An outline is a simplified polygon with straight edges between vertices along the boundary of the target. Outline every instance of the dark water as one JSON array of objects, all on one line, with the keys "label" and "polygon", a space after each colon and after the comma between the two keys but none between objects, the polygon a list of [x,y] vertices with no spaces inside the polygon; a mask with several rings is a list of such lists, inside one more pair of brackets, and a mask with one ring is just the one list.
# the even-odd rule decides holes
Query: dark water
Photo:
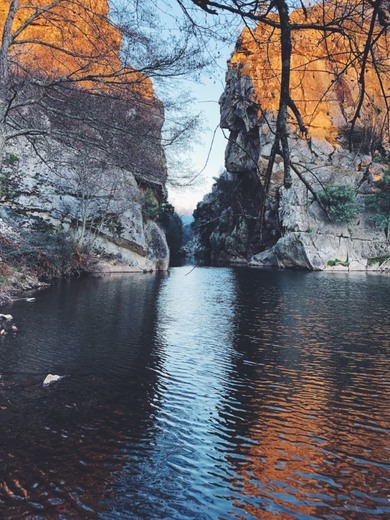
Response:
[{"label": "dark water", "polygon": [[[0,338],[0,519],[58,519],[88,518],[117,519],[357,519],[390,518],[390,276],[355,275],[198,268],[186,276],[190,267],[172,269],[170,276],[131,275],[73,282],[39,293],[35,303],[18,302],[11,309],[21,332]],[[45,389],[41,382],[49,372],[68,376]]]}]

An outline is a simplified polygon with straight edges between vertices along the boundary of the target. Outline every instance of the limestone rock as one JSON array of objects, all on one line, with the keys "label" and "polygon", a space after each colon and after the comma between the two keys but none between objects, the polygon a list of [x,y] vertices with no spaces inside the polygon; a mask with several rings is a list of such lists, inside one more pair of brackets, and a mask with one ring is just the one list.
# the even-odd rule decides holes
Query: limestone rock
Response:
[{"label": "limestone rock", "polygon": [[[349,34],[339,37],[335,34],[325,39],[322,32],[311,29],[292,32],[291,94],[300,112],[312,138],[325,138],[333,143],[338,141],[340,130],[348,124],[359,99],[360,91],[357,80],[359,73],[360,62],[356,59],[348,71],[345,67],[350,44]],[[238,39],[235,50],[229,62],[225,93],[221,99],[223,105],[228,104],[232,109],[222,108],[221,126],[231,128],[233,122],[232,114],[242,121],[248,131],[254,127],[254,118],[253,108],[256,104],[262,109],[257,112],[258,119],[263,116],[272,122],[279,103],[280,71],[280,31],[268,25],[259,23],[256,28],[245,28]],[[382,86],[374,67],[368,66],[365,73],[365,85],[367,97],[363,105],[358,124],[363,134],[377,124],[380,128],[387,116],[387,106],[382,87],[386,93],[390,85],[388,76],[384,73],[382,77]],[[296,8],[290,15],[291,23],[316,23],[322,19],[325,23],[349,13],[349,5],[346,1],[335,4],[314,4],[305,11]],[[384,2],[380,10],[382,14],[378,23],[373,30],[377,42],[375,49],[377,62],[384,65],[388,57],[389,34],[383,31],[383,26],[388,24],[389,16],[387,12],[388,2]],[[357,40],[354,44],[364,46],[371,20],[369,10],[362,5],[356,5],[352,18],[358,28],[362,23],[362,31],[352,33]],[[368,100],[375,100],[374,104]]]},{"label": "limestone rock", "polygon": [[[157,197],[165,198],[165,181],[166,171],[162,171],[160,178],[156,173],[154,177],[137,180],[130,170],[95,161],[87,168],[82,164],[78,164],[73,155],[66,148],[55,142],[51,142],[51,149],[47,151],[47,162],[43,162],[35,153],[29,144],[19,141],[8,148],[8,154],[15,158],[14,164],[2,167],[7,180],[7,191],[2,198],[3,204],[23,220],[18,226],[34,231],[37,227],[48,232],[63,231],[92,248],[100,258],[111,258],[100,262],[95,266],[99,270],[108,270],[139,271],[166,267],[169,261],[169,250],[164,248],[156,256],[145,231],[151,227],[143,215],[143,208],[145,189],[154,191]],[[55,155],[55,161],[51,160]]]},{"label": "limestone rock", "polygon": [[155,266],[156,270],[167,270],[169,265],[169,250],[165,235],[161,228],[154,221],[150,221],[145,224],[145,237],[147,245],[147,257]]},{"label": "limestone rock", "polygon": [[[330,37],[327,43],[331,53],[325,52],[323,35],[313,30],[295,31],[293,37],[293,58],[291,74],[291,95],[296,102],[308,131],[308,136],[301,136],[292,116],[289,121],[289,144],[291,161],[299,176],[292,172],[292,186],[288,189],[283,188],[283,158],[277,155],[265,207],[265,226],[260,250],[258,218],[261,194],[258,181],[263,179],[272,149],[277,108],[279,103],[280,57],[278,53],[280,32],[263,24],[254,30],[244,29],[228,65],[225,90],[220,99],[221,126],[231,131],[225,155],[227,172],[222,175],[209,195],[199,204],[195,213],[195,254],[205,262],[226,263],[244,262],[250,265],[317,270],[388,270],[390,254],[390,241],[386,230],[376,227],[369,212],[365,208],[366,202],[376,189],[375,182],[383,177],[386,166],[371,155],[371,140],[377,128],[388,128],[383,122],[388,115],[382,89],[389,90],[390,80],[384,73],[381,86],[374,68],[367,67],[365,78],[367,98],[376,101],[363,103],[353,142],[353,150],[349,151],[345,128],[350,122],[360,94],[356,70],[349,74],[340,74],[335,81],[330,81],[336,70],[342,70],[342,49],[349,44],[347,39]],[[347,224],[331,222],[313,195],[332,185],[348,185],[355,190],[360,207],[359,215]],[[373,30],[378,37],[376,50],[378,60],[388,58],[389,36],[378,26]],[[385,129],[382,136],[381,149],[382,157],[389,149],[389,136]],[[317,5],[308,9],[308,23],[319,15]],[[291,21],[302,20],[302,10],[291,13]],[[342,2],[335,7],[330,3],[323,9],[342,10]],[[386,25],[385,8],[379,22]],[[356,16],[363,15],[357,8]]]},{"label": "limestone rock", "polygon": [[[123,42],[122,33],[109,21],[109,2],[105,0],[88,0],[74,4],[67,2],[54,2],[37,23],[23,24],[42,9],[42,0],[32,0],[28,6],[15,6],[17,12],[13,21],[12,34],[24,29],[11,44],[9,54],[13,56],[13,73],[21,79],[24,74],[38,72],[40,78],[57,79],[68,77],[78,81],[68,85],[58,94],[50,93],[37,81],[28,87],[15,90],[15,105],[23,107],[22,122],[12,121],[12,128],[34,128],[34,135],[48,134],[47,139],[12,139],[1,153],[4,157],[0,174],[0,201],[22,219],[24,230],[52,233],[59,231],[68,233],[80,246],[87,245],[101,258],[105,257],[99,268],[112,267],[138,271],[168,264],[169,252],[162,247],[157,255],[146,230],[150,227],[143,214],[144,190],[151,190],[161,202],[166,196],[167,167],[160,140],[164,114],[162,103],[156,97],[151,79],[135,69],[123,66],[121,57]],[[9,8],[9,2],[0,0],[0,26],[4,26]],[[45,99],[45,103],[31,103],[31,99]],[[17,53],[12,45],[17,43]]]},{"label": "limestone rock", "polygon": [[57,382],[64,378],[65,376],[56,375],[50,374],[48,374],[45,378],[42,384],[43,387],[46,387],[52,384],[53,383]]}]

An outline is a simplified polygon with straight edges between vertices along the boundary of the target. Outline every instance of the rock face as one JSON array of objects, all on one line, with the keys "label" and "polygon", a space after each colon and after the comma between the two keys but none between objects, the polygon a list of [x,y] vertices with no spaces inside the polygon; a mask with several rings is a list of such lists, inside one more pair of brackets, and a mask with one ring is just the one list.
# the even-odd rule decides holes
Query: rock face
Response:
[{"label": "rock face", "polygon": [[258,223],[259,199],[256,195],[257,189],[257,182],[256,177],[250,174],[239,176],[228,172],[224,172],[213,187],[212,192],[204,197],[203,201],[197,205],[194,215],[194,222],[193,226],[194,238],[192,243],[196,258],[203,263],[216,265],[233,264],[244,265],[256,251],[258,244],[259,227]]},{"label": "rock face", "polygon": [[[326,42],[328,49],[315,31],[298,32],[294,35],[291,92],[308,130],[308,136],[300,136],[294,117],[290,113],[289,142],[292,163],[300,175],[293,173],[292,188],[283,188],[283,158],[276,156],[267,200],[262,245],[259,241],[260,181],[268,164],[273,142],[279,83],[278,31],[260,25],[254,32],[244,29],[228,66],[225,91],[221,98],[221,127],[231,130],[225,157],[227,171],[196,209],[197,257],[207,262],[231,263],[317,270],[367,270],[389,268],[390,246],[388,225],[377,226],[368,205],[373,195],[378,192],[378,180],[383,179],[388,167],[385,160],[390,138],[386,130],[378,139],[377,128],[386,128],[388,113],[375,70],[369,69],[366,73],[367,95],[353,139],[353,150],[349,152],[346,128],[358,103],[359,91],[356,72],[348,75],[339,74],[344,65],[343,41],[335,37]],[[317,197],[331,186],[352,186],[359,210],[347,223],[331,221]],[[378,60],[385,59],[390,42],[385,33],[379,45]],[[386,90],[390,87],[390,78],[385,75],[382,80]],[[292,13],[292,20],[297,21],[302,12]],[[309,18],[316,16],[316,9],[309,11]]]},{"label": "rock face", "polygon": [[[317,191],[321,192],[322,186],[344,185],[351,186],[357,191],[357,202],[361,205],[358,214],[348,223],[331,222],[307,188],[299,179],[294,179],[292,187],[288,189],[281,187],[279,191],[278,220],[281,231],[281,236],[273,247],[254,256],[251,261],[251,265],[272,265],[282,268],[298,268],[314,270],[362,270],[385,269],[390,265],[384,261],[390,257],[390,243],[387,229],[380,229],[372,223],[373,214],[365,208],[375,189],[374,180],[377,175],[384,175],[384,167],[380,164],[371,163],[369,156],[353,155],[340,148],[332,151],[331,159],[326,160],[327,149],[320,152],[318,147],[315,155],[309,150],[302,149],[306,144],[297,138],[294,149],[299,155],[301,161],[306,156],[308,166],[316,172],[315,181],[310,173],[304,176]],[[317,145],[326,146],[328,141],[320,141]]]},{"label": "rock face", "polygon": [[[361,91],[359,78],[361,63],[359,57],[351,55],[350,45],[354,45],[361,53],[365,44],[371,21],[371,7],[364,2],[357,2],[351,12],[352,2],[340,1],[336,5],[331,2],[312,6],[305,13],[299,8],[290,14],[290,24],[330,23],[339,18],[345,34],[335,33],[324,36],[323,32],[312,29],[292,30],[292,41],[290,94],[299,110],[310,136],[335,140],[340,137],[340,132],[349,125],[356,108]],[[245,28],[239,38],[234,52],[229,62],[229,72],[236,71],[239,76],[250,78],[250,85],[243,83],[234,100],[229,93],[229,77],[225,95],[233,101],[230,109],[253,129],[253,119],[259,115],[271,120],[279,104],[280,76],[281,72],[280,55],[280,30],[260,23],[254,30]],[[371,61],[367,62],[364,78],[366,93],[358,122],[359,130],[356,135],[362,152],[367,146],[367,140],[363,139],[361,133],[367,137],[386,124],[388,107],[385,97],[390,85],[388,66],[389,35],[379,20],[374,26],[373,37],[377,39],[373,52],[376,60],[375,67]],[[221,125],[230,121],[229,111],[222,109]],[[249,110],[240,104],[240,94],[252,104]],[[377,70],[382,70],[382,77],[378,77]],[[227,105],[223,96],[221,105]],[[252,96],[248,97],[248,91],[252,89]],[[344,17],[349,18],[349,22],[342,21]]]},{"label": "rock face", "polygon": [[[39,22],[28,25],[16,38],[10,52],[17,76],[41,78],[45,80],[32,82],[26,95],[43,101],[24,105],[21,125],[37,129],[38,137],[11,139],[2,155],[0,174],[0,199],[8,220],[16,216],[18,228],[66,234],[80,247],[86,246],[100,258],[98,269],[107,271],[130,271],[168,269],[169,251],[163,230],[145,210],[145,201],[152,197],[158,206],[166,197],[167,168],[161,142],[161,130],[164,120],[163,106],[155,96],[151,80],[136,70],[121,65],[122,34],[108,21],[108,0],[87,0],[81,3],[67,2],[52,3],[45,0],[34,0],[27,6],[19,5],[12,29],[18,31],[36,8],[51,7]],[[4,26],[10,3],[0,0],[0,28]],[[73,80],[63,88],[63,79],[68,77]]]},{"label": "rock face", "polygon": [[128,170],[103,164],[80,165],[74,162],[68,151],[57,144],[52,143],[56,151],[56,163],[52,164],[43,162],[34,152],[28,143],[18,142],[8,153],[8,162],[4,165],[1,180],[2,201],[3,207],[24,218],[23,228],[45,230],[49,235],[58,232],[66,233],[82,245],[86,245],[101,259],[96,269],[106,271],[136,271],[162,269],[167,269],[169,262],[169,251],[164,233],[158,224],[145,216],[143,209],[146,194],[156,192],[156,199],[165,188],[163,183],[156,185],[152,182],[141,188],[134,175]]},{"label": "rock face", "polygon": [[[18,33],[11,46],[13,57],[13,64],[27,75],[31,72],[35,77],[39,71],[43,78],[61,78],[69,76],[78,81],[83,89],[94,89],[98,83],[100,89],[103,83],[105,90],[112,92],[116,87],[122,90],[142,92],[143,97],[151,99],[154,95],[153,85],[148,77],[133,69],[123,67],[121,61],[122,33],[109,20],[109,0],[84,0],[78,3],[71,0],[62,0],[58,3],[47,0],[31,0],[25,4],[19,3],[12,26],[12,33]],[[10,0],[0,0],[0,27],[4,27],[10,7]],[[25,23],[33,16],[37,16],[39,10],[45,12],[45,16],[39,15],[33,23]],[[126,85],[122,82],[126,79]]]}]

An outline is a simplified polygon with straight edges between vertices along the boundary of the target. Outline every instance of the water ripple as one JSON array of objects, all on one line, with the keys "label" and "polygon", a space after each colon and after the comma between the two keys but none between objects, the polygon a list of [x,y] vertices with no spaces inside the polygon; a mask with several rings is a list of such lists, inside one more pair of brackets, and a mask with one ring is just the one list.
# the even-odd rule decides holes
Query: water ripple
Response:
[{"label": "water ripple", "polygon": [[[167,277],[119,277],[69,284],[40,293],[35,305],[16,304],[11,313],[17,315],[21,334],[4,338],[0,346],[0,433],[1,439],[0,516],[9,519],[31,518],[174,519],[316,519],[320,518],[368,520],[390,518],[390,424],[389,407],[390,339],[389,276],[353,276],[224,269],[196,269],[186,277],[187,269],[178,268]],[[69,376],[50,388],[42,388],[42,380],[49,371]]]}]

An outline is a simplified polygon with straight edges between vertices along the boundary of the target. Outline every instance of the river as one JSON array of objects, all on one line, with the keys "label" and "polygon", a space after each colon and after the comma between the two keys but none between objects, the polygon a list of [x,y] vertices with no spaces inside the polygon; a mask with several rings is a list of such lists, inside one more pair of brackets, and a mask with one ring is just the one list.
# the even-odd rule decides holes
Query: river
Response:
[{"label": "river", "polygon": [[[20,301],[2,312],[12,312],[20,331],[0,338],[0,518],[7,519],[207,519],[390,519],[390,276],[374,274],[309,273],[226,268],[201,268],[179,267],[161,275],[117,275],[63,283],[38,293],[35,303]],[[45,388],[41,385],[47,373],[67,376]]]}]

